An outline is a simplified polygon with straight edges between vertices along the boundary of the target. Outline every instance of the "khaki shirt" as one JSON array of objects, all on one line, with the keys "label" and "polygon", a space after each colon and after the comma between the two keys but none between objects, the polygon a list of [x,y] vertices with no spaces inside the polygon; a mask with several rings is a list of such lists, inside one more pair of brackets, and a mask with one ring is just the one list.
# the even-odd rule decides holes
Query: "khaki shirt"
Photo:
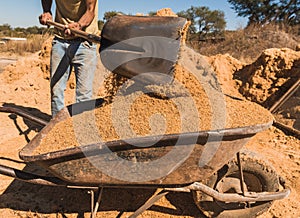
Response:
[{"label": "khaki shirt", "polygon": [[[56,7],[55,22],[57,22],[65,25],[74,22],[78,22],[80,18],[81,18],[86,11],[86,4],[85,0],[56,0]],[[93,20],[89,26],[85,28],[85,32],[92,34],[99,35],[98,22],[98,1],[96,1],[95,12],[95,16]],[[57,37],[62,38],[68,39],[77,38],[75,37],[69,36],[65,36],[64,31],[59,30],[55,28],[55,32],[54,33]]]}]

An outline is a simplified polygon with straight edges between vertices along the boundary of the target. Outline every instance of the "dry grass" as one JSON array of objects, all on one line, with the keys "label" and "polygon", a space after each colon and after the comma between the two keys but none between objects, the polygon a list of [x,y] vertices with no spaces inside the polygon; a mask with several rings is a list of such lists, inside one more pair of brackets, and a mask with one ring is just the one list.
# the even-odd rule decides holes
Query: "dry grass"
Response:
[{"label": "dry grass", "polygon": [[11,53],[22,55],[26,53],[33,53],[41,50],[42,45],[45,40],[49,38],[50,35],[48,34],[45,34],[41,35],[32,35],[28,36],[26,41],[9,41],[4,44],[0,44],[0,52]]},{"label": "dry grass", "polygon": [[270,48],[287,48],[296,49],[296,47],[300,42],[300,37],[299,26],[294,28],[288,27],[280,27],[276,25],[267,25],[269,26],[261,27],[253,26],[248,28],[235,31],[227,31],[225,34],[225,40],[218,42],[199,42],[191,44],[192,47],[200,52],[201,54],[211,56],[209,55],[224,54],[229,54],[235,58],[248,63],[252,62],[260,55],[263,50]]},{"label": "dry grass", "polygon": [[[289,26],[281,26],[270,24],[263,27],[254,26],[244,29],[240,29],[236,31],[225,31],[225,37],[220,41],[193,41],[188,44],[194,49],[200,52],[201,54],[209,56],[219,54],[229,54],[235,58],[248,63],[252,63],[260,55],[263,50],[270,48],[288,48],[295,49],[300,43],[300,25],[292,28]],[[40,50],[43,42],[51,36],[48,32],[42,35],[32,35],[28,37],[26,42],[8,42],[5,44],[0,44],[0,52],[7,52],[19,55],[23,55],[29,52],[36,52]]]}]

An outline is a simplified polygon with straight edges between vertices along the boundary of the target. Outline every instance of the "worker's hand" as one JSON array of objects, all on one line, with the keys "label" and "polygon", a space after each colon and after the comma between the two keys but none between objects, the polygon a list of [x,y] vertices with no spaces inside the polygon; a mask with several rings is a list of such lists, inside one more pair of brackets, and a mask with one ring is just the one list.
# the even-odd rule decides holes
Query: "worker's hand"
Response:
[{"label": "worker's hand", "polygon": [[45,25],[47,25],[47,22],[48,20],[52,21],[53,17],[52,19],[52,14],[50,12],[46,12],[44,13],[39,16],[39,20],[40,24]]},{"label": "worker's hand", "polygon": [[69,35],[73,35],[70,29],[79,30],[83,29],[81,28],[83,27],[79,24],[81,23],[75,22],[65,25],[65,34]]}]

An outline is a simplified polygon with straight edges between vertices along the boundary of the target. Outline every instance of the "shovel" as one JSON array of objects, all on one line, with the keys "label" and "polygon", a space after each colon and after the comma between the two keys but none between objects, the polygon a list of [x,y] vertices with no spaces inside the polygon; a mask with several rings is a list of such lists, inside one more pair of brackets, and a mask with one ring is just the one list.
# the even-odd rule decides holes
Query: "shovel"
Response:
[{"label": "shovel", "polygon": [[182,32],[188,21],[185,18],[175,17],[141,16],[116,15],[106,22],[101,33],[101,37],[100,56],[104,66],[114,73],[118,74],[131,79],[139,81],[145,84],[154,84],[158,85],[173,82],[173,68],[177,60],[181,41]]},{"label": "shovel", "polygon": [[[80,30],[74,29],[70,29],[70,30],[73,34],[77,36],[85,39],[92,42],[96,43],[100,43],[101,41],[101,37],[97,36],[98,35],[90,34],[88,33]],[[58,29],[63,30],[65,29],[65,25],[52,21],[48,20],[46,24],[50,26],[53,26],[57,28]]]},{"label": "shovel", "polygon": [[[84,38],[93,42],[100,43],[100,57],[104,66],[112,72],[134,80],[139,81],[145,84],[155,84],[159,85],[173,81],[173,68],[177,60],[181,41],[182,32],[187,24],[186,18],[175,17],[140,16],[117,15],[108,20],[105,24],[101,32],[101,37],[78,30],[71,29],[72,33],[80,37]],[[47,25],[51,25],[64,30],[64,25],[49,21]]]}]

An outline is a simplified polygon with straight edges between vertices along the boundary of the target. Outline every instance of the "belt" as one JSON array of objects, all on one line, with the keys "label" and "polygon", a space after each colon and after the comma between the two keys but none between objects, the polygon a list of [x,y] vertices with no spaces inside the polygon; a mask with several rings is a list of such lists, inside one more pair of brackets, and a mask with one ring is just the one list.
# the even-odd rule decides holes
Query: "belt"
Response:
[{"label": "belt", "polygon": [[82,42],[86,41],[86,39],[78,37],[76,38],[71,39],[67,39],[56,37],[53,39],[63,42],[71,43],[74,42]]}]

